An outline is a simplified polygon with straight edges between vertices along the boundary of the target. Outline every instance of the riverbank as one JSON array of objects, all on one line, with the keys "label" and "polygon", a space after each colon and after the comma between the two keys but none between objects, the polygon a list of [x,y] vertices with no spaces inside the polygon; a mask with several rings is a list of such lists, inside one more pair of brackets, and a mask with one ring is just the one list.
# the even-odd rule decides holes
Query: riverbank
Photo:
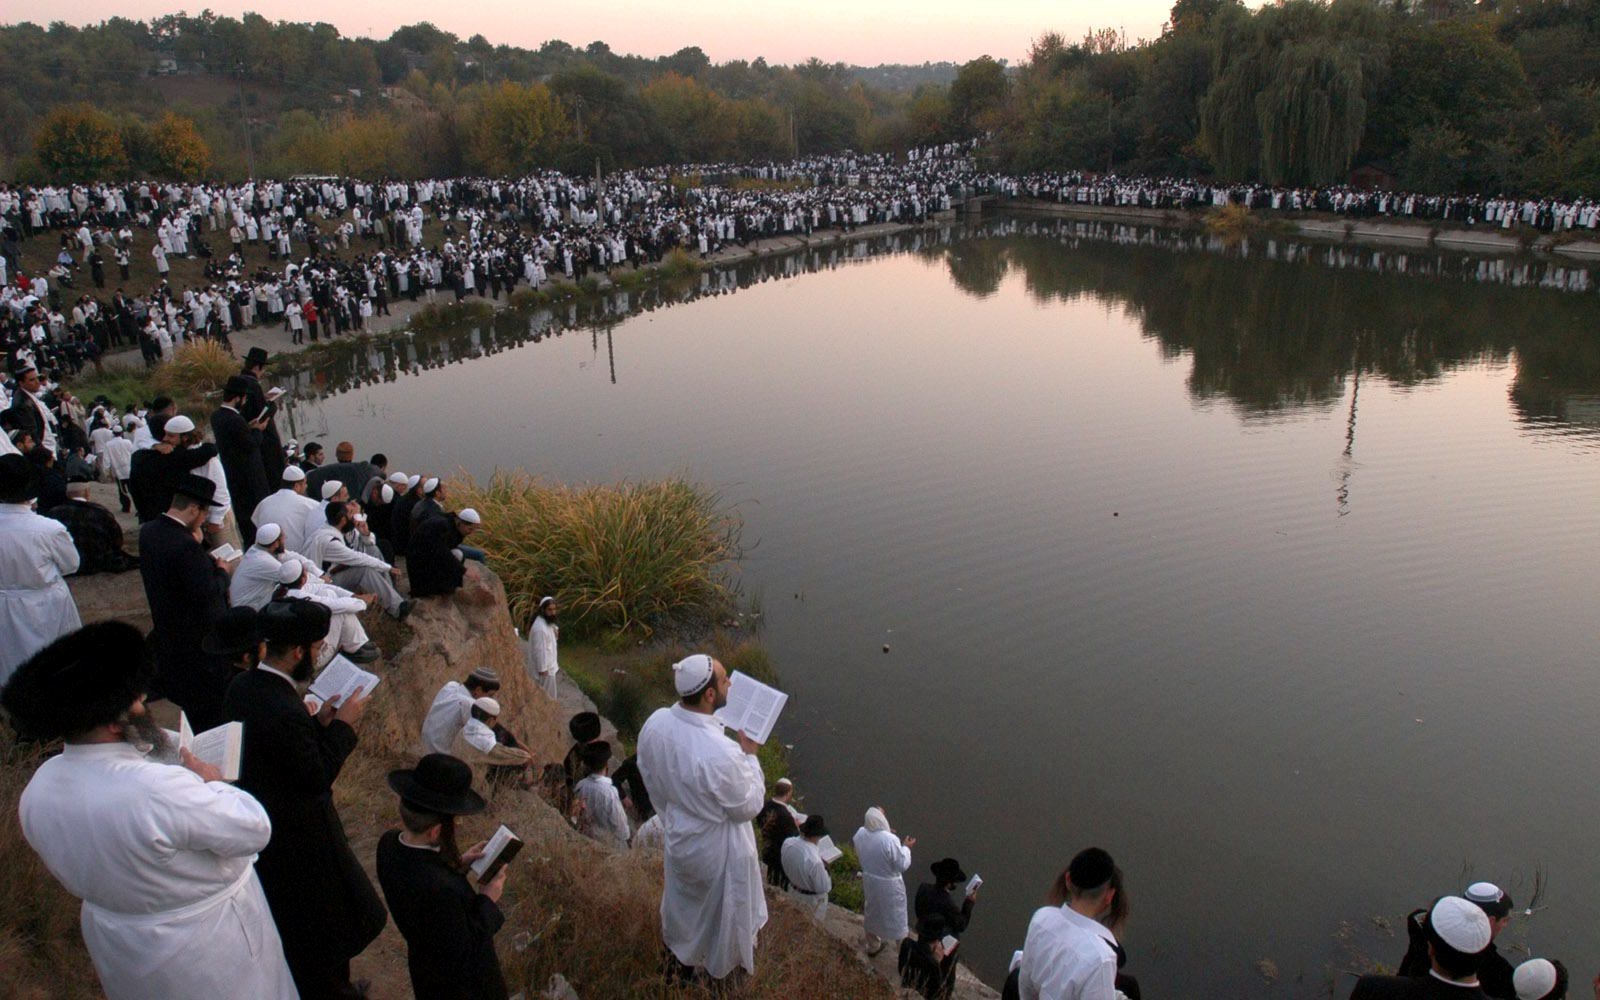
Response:
[{"label": "riverbank", "polygon": [[[1254,213],[1263,223],[1284,235],[1330,242],[1349,242],[1383,246],[1409,246],[1457,250],[1486,255],[1511,255],[1531,252],[1600,263],[1600,239],[1572,233],[1553,235],[1519,227],[1511,230],[1383,219],[1347,219],[1335,216],[1294,215],[1286,213]],[[1024,198],[1003,202],[1006,211],[1035,216],[1116,221],[1173,227],[1191,227],[1205,224],[1207,211],[1072,204]]]},{"label": "riverbank", "polygon": [[[383,780],[388,770],[410,765],[420,752],[419,723],[439,686],[486,664],[502,677],[502,719],[540,763],[560,761],[567,750],[566,720],[576,712],[597,709],[576,678],[612,676],[635,661],[637,650],[610,651],[595,643],[562,650],[570,665],[560,680],[560,701],[550,702],[528,680],[505,589],[496,575],[486,572],[449,598],[425,598],[403,625],[369,612],[365,624],[386,655],[373,667],[384,680],[360,728],[361,739],[335,786],[335,798],[354,849],[372,877],[377,839],[396,824],[393,799]],[[501,823],[515,830],[527,845],[513,870],[502,905],[508,919],[496,939],[510,988],[538,997],[556,975],[570,983],[579,997],[702,995],[663,988],[658,975],[660,860],[656,852],[612,851],[583,837],[539,794],[507,790],[491,795],[489,810],[465,823],[462,836],[480,840]],[[12,877],[0,894],[0,966],[8,969],[9,996],[76,999],[102,996],[77,927],[77,901],[65,893],[21,840],[15,800],[42,757],[0,734],[0,847],[12,860]],[[892,957],[868,960],[860,948],[860,917],[837,908],[820,928],[783,895],[769,896],[770,922],[760,937],[756,976],[738,995],[750,998],[899,997]],[[84,622],[118,618],[148,630],[150,619],[136,572],[68,579]],[[372,981],[371,997],[396,999],[409,995],[405,944],[392,924],[353,964],[354,974]],[[956,996],[965,1000],[986,1000],[997,995],[963,970]],[[92,498],[116,511],[114,490],[93,483]],[[623,748],[629,738],[607,719],[601,735]],[[136,526],[129,515],[118,516],[136,553]],[[480,765],[476,785],[486,787]]]}]

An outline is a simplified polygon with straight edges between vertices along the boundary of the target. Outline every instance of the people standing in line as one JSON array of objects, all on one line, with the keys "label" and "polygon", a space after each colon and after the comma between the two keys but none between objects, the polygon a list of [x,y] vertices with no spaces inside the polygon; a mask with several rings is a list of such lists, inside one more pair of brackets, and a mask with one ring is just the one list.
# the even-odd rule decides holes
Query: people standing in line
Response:
[{"label": "people standing in line", "polygon": [[789,893],[816,922],[821,923],[826,919],[829,896],[833,888],[831,876],[817,846],[820,840],[829,835],[824,818],[813,813],[800,826],[798,835],[787,839],[781,848],[780,857],[782,869],[789,886]]},{"label": "people standing in line", "polygon": [[876,956],[887,945],[898,946],[909,934],[904,873],[909,870],[915,838],[902,839],[895,835],[883,811],[876,806],[866,810],[862,826],[854,836],[852,842],[861,866],[864,896],[863,919],[865,946],[869,956]]},{"label": "people standing in line", "polygon": [[1112,916],[1121,894],[1121,874],[1110,854],[1093,846],[1078,853],[1052,884],[1046,906],[1036,911],[1030,921],[1020,961],[1013,973],[1021,1000],[1114,1000],[1116,995],[1121,948],[1108,924],[1125,919],[1125,906],[1119,916]]},{"label": "people standing in line", "polygon": [[679,661],[672,669],[679,702],[653,713],[639,732],[638,751],[640,768],[665,826],[664,890],[661,906],[663,941],[670,955],[669,978],[683,979],[698,968],[715,981],[725,980],[737,970],[753,973],[755,939],[768,917],[752,822],[764,800],[764,781],[756,755],[759,745],[742,731],[731,741],[712,714],[726,705],[729,682],[724,667],[708,655],[696,654]]},{"label": "people standing in line", "polygon": [[56,640],[22,666],[0,692],[0,704],[17,729],[36,740],[65,739],[63,752],[41,764],[22,793],[18,808],[22,834],[63,888],[82,899],[81,932],[103,989],[110,1000],[238,996],[268,1000],[293,1000],[297,996],[277,930],[252,863],[273,832],[266,810],[252,795],[226,784],[217,769],[180,750],[181,767],[152,760],[151,750],[167,750],[167,735],[145,709],[145,694],[152,672],[140,631],[129,624],[113,621],[93,624]]},{"label": "people standing in line", "polygon": [[541,599],[529,628],[526,659],[528,673],[545,695],[553,700],[559,700],[558,675],[559,607],[552,596],[546,596]]},{"label": "people standing in line", "polygon": [[799,818],[792,804],[794,790],[792,782],[787,777],[776,780],[770,797],[757,815],[755,825],[760,830],[762,846],[761,860],[767,874],[768,884],[786,891],[789,885],[782,866],[781,853],[783,845],[788,839],[799,835]]},{"label": "people standing in line", "polygon": [[574,791],[574,809],[577,813],[579,831],[590,838],[618,849],[627,849],[631,833],[620,795],[608,773],[612,752],[609,741],[597,740],[584,746],[582,756],[585,775],[576,783]]},{"label": "people standing in line", "polygon": [[178,483],[167,512],[142,526],[139,537],[141,576],[153,624],[152,636],[156,665],[156,686],[160,694],[183,709],[197,732],[207,730],[222,722],[222,701],[228,678],[223,660],[204,651],[203,641],[228,607],[227,595],[234,562],[226,563],[211,556],[201,542],[203,524],[214,502],[215,483],[191,474]]},{"label": "people standing in line", "polygon": [[1478,970],[1484,953],[1492,942],[1493,934],[1489,917],[1477,904],[1459,896],[1446,896],[1440,898],[1428,912],[1425,928],[1429,965],[1428,973],[1422,977],[1370,975],[1360,977],[1350,995],[1351,1000],[1486,1000],[1488,995],[1480,988]]},{"label": "people standing in line", "polygon": [[407,943],[409,973],[415,1000],[506,1000],[507,990],[494,947],[494,937],[506,919],[499,907],[509,867],[503,867],[488,883],[469,881],[469,866],[483,856],[484,843],[461,854],[457,845],[456,817],[482,813],[487,803],[471,789],[472,770],[466,763],[446,754],[428,754],[413,768],[390,772],[387,783],[400,798],[398,809],[403,829],[387,831],[377,846],[377,875],[396,926]]},{"label": "people standing in line", "polygon": [[227,718],[245,723],[239,786],[259,799],[272,821],[272,837],[257,861],[257,870],[283,940],[284,953],[302,1000],[348,1000],[364,993],[350,978],[350,961],[378,936],[387,920],[386,910],[352,850],[332,798],[332,787],[358,740],[357,729],[369,701],[365,697],[321,705],[313,716],[302,698],[331,617],[327,608],[309,601],[283,601],[270,604],[257,617],[267,647],[259,666],[232,679],[224,704]]},{"label": "people standing in line", "polygon": [[77,629],[81,624],[75,601],[64,577],[79,571],[80,555],[65,524],[33,512],[30,502],[38,493],[38,476],[33,462],[19,454],[0,455],[0,685],[27,659],[60,637]]}]

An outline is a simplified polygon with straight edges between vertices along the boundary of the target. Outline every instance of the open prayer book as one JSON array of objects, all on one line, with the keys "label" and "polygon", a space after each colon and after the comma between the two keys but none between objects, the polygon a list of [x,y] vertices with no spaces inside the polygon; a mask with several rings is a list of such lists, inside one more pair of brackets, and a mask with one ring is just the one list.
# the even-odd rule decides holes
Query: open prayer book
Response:
[{"label": "open prayer book", "polygon": [[242,745],[243,725],[237,721],[229,722],[197,735],[193,731],[186,714],[180,713],[178,732],[166,730],[172,744],[164,759],[170,763],[180,763],[179,750],[187,749],[198,759],[217,768],[225,781],[236,781],[239,775]]},{"label": "open prayer book", "polygon": [[964,892],[964,896],[971,896],[983,883],[981,876],[974,874],[967,882]]},{"label": "open prayer book", "polygon": [[470,869],[480,883],[486,883],[493,880],[502,868],[513,859],[520,850],[523,842],[505,826],[501,825],[487,844],[484,855],[471,865]]},{"label": "open prayer book", "polygon": [[843,857],[843,852],[835,845],[830,836],[825,836],[817,842],[816,846],[825,864],[831,864]]},{"label": "open prayer book", "polygon": [[778,718],[787,701],[788,695],[740,672],[735,672],[731,678],[727,705],[718,711],[714,716],[724,727],[744,734],[759,744],[763,744],[769,739]]},{"label": "open prayer book", "polygon": [[338,697],[340,704],[353,697],[367,697],[381,681],[380,677],[359,667],[341,654],[337,654],[312,682],[308,690],[308,700],[314,700],[318,707]]},{"label": "open prayer book", "polygon": [[243,553],[230,543],[225,543],[210,551],[210,555],[217,560],[224,562],[229,562],[241,557]]}]

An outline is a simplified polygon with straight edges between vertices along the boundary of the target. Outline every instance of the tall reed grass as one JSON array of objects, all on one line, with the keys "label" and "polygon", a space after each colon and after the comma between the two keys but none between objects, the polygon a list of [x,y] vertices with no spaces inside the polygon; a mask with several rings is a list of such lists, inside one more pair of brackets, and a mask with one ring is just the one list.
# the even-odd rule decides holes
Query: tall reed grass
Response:
[{"label": "tall reed grass", "polygon": [[482,516],[485,528],[474,537],[506,584],[514,620],[526,627],[541,596],[554,593],[565,608],[563,623],[574,635],[649,636],[661,630],[704,627],[732,608],[736,596],[730,572],[740,553],[741,520],[717,492],[682,478],[573,487],[547,483],[521,472],[497,472],[485,486],[465,476],[450,484],[450,494],[459,507],[474,507]]},{"label": "tall reed grass", "polygon": [[158,367],[150,377],[151,387],[180,401],[196,401],[220,389],[228,378],[240,371],[240,361],[212,339],[187,342],[177,349],[172,360]]}]

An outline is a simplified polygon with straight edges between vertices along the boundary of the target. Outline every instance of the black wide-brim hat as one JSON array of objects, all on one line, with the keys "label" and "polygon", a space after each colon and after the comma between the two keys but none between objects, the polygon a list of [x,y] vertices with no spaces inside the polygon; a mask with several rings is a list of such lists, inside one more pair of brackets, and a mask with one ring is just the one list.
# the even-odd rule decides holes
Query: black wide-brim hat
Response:
[{"label": "black wide-brim hat", "polygon": [[17,668],[0,693],[0,704],[17,730],[40,741],[75,736],[119,719],[148,688],[154,672],[142,631],[121,621],[104,621],[85,626],[55,640]]},{"label": "black wide-brim hat", "polygon": [[201,649],[208,654],[232,657],[257,648],[262,640],[258,624],[258,611],[249,607],[228,608],[217,620],[212,629],[201,641]]},{"label": "black wide-brim hat", "polygon": [[178,484],[174,492],[200,502],[211,507],[225,506],[215,500],[216,488],[216,483],[208,478],[190,473]]},{"label": "black wide-brim hat", "polygon": [[252,347],[248,350],[244,360],[245,367],[252,367],[259,364],[264,365],[268,362],[269,356],[266,350],[260,347]]},{"label": "black wide-brim hat", "polygon": [[965,881],[969,878],[955,858],[946,858],[932,864],[931,871],[935,879],[940,883],[953,883]]},{"label": "black wide-brim hat", "polygon": [[597,713],[585,711],[574,715],[569,721],[569,733],[574,740],[581,743],[586,743],[597,739],[601,732],[601,720]]},{"label": "black wide-brim hat", "polygon": [[324,605],[309,600],[287,599],[268,603],[258,615],[257,625],[263,638],[270,642],[288,646],[307,646],[325,637],[331,624],[332,611]]},{"label": "black wide-brim hat", "polygon": [[434,753],[423,756],[415,768],[391,771],[387,779],[389,785],[405,803],[422,811],[455,816],[479,813],[486,808],[486,801],[471,789],[472,773],[470,766],[452,755]]}]

